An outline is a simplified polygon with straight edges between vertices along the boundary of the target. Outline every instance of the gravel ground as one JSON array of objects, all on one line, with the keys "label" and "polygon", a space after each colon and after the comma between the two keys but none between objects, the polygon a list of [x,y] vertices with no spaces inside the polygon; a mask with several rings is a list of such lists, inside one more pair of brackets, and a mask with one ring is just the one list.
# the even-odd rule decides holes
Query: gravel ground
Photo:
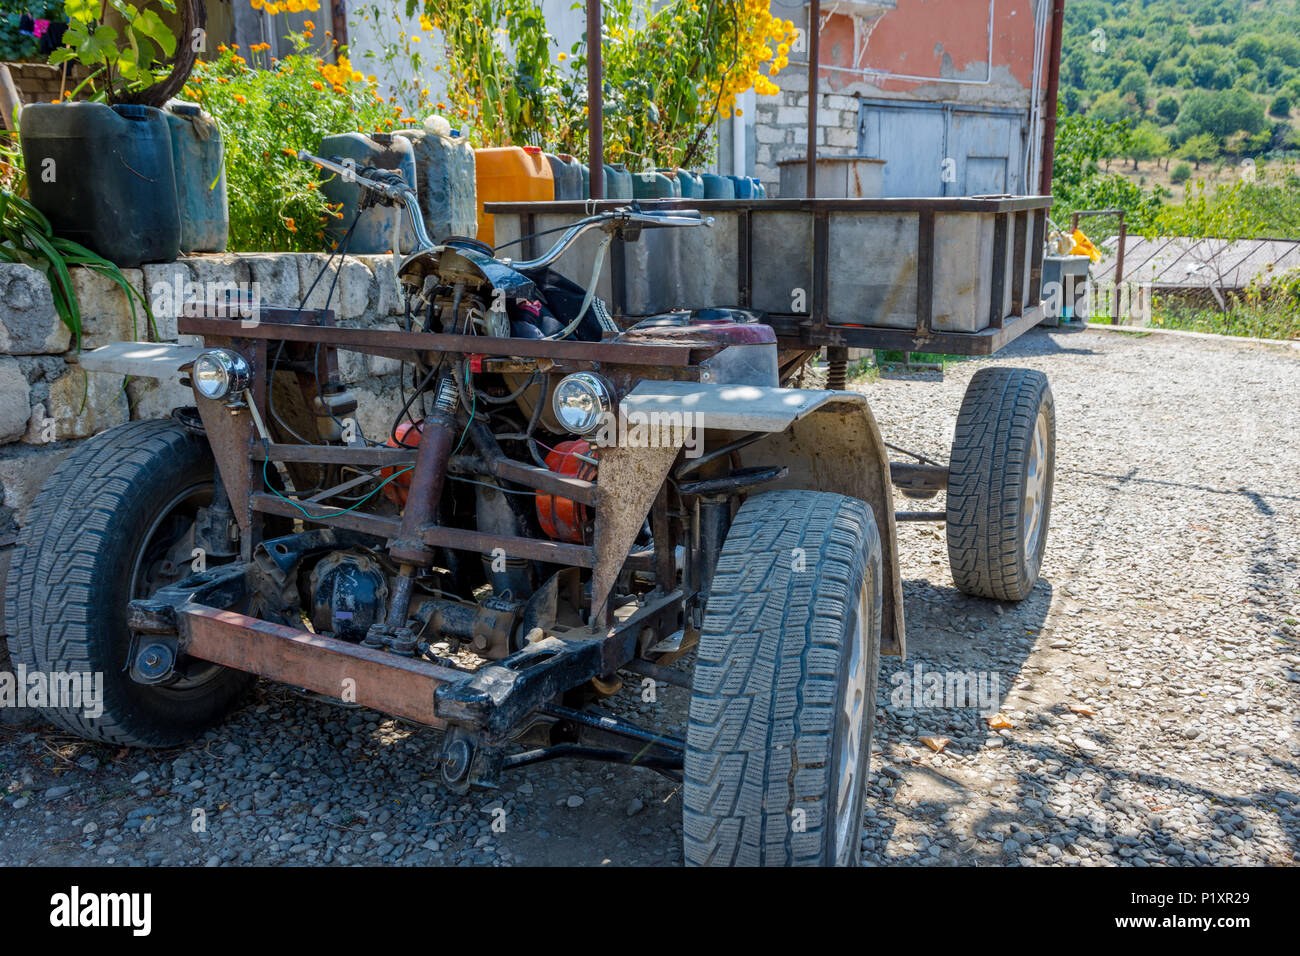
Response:
[{"label": "gravel ground", "polygon": [[[1043,581],[1020,606],[969,599],[952,588],[941,527],[908,525],[900,530],[910,658],[885,660],[863,858],[869,864],[1225,865],[1293,863],[1300,858],[1299,704],[1300,578],[1295,549],[1300,537],[1300,352],[1174,337],[1036,330],[996,359],[1048,372],[1058,407],[1056,495]],[[680,862],[680,794],[675,784],[646,771],[556,762],[510,776],[499,793],[449,794],[430,771],[438,735],[364,710],[348,710],[263,683],[248,707],[192,747],[162,752],[128,751],[88,744],[39,725],[0,727],[0,862],[7,864],[322,864],[326,863],[649,864]],[[965,385],[982,361],[950,365],[945,374],[865,383],[887,441],[943,458]],[[919,673],[970,673],[996,679],[995,719],[972,707],[914,707],[897,695]],[[645,704],[631,681],[612,707],[682,732],[686,693],[670,687]]]}]

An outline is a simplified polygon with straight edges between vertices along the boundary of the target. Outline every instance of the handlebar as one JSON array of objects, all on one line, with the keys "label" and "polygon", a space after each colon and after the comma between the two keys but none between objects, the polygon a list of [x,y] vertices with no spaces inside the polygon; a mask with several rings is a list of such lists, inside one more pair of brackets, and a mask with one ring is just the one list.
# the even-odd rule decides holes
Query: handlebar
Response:
[{"label": "handlebar", "polygon": [[308,162],[339,176],[346,182],[353,182],[382,196],[390,202],[403,208],[407,219],[415,235],[418,251],[432,249],[435,245],[428,235],[421,216],[417,197],[412,188],[403,181],[395,182],[390,180],[373,178],[364,171],[311,154],[305,150],[299,150],[297,159]]},{"label": "handlebar", "polygon": [[604,228],[612,233],[632,224],[650,228],[700,226],[712,227],[714,221],[712,217],[703,217],[696,210],[647,211],[626,207],[595,215],[582,219],[570,226],[552,248],[536,259],[510,262],[511,267],[520,272],[543,267],[556,261],[582,234],[595,228]]},{"label": "handlebar", "polygon": [[[534,260],[509,262],[513,268],[520,271],[544,267],[556,261],[570,245],[586,232],[594,228],[604,228],[612,233],[631,225],[653,228],[699,226],[713,226],[713,217],[704,217],[696,210],[644,210],[631,206],[589,216],[571,225],[550,250]],[[404,181],[373,178],[366,171],[313,155],[304,149],[298,151],[297,158],[334,173],[347,182],[353,182],[382,196],[389,202],[403,207],[417,241],[417,252],[436,248],[424,226],[416,194]]]}]

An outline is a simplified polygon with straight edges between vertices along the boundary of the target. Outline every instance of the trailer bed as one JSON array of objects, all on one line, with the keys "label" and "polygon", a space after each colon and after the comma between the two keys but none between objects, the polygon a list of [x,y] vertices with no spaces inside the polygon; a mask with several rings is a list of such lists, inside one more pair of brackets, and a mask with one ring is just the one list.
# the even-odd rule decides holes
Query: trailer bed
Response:
[{"label": "trailer bed", "polygon": [[[740,307],[764,312],[785,348],[858,347],[987,356],[1041,321],[1040,292],[1043,242],[1050,196],[972,198],[693,200],[640,200],[642,210],[696,209],[714,222],[709,229],[646,229],[637,242],[614,241],[606,255],[596,287],[618,318],[632,320],[677,309]],[[501,255],[528,259],[547,249],[559,227],[591,213],[626,206],[628,201],[489,203]],[[556,265],[557,270],[585,288],[592,275],[600,234],[585,235]]]}]

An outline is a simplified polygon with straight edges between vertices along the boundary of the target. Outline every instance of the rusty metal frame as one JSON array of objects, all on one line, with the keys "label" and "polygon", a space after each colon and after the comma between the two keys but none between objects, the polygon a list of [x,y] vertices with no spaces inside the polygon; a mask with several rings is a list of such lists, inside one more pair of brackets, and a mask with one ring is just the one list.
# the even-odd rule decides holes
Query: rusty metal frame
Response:
[{"label": "rusty metal frame", "polygon": [[562,692],[601,675],[612,674],[635,657],[641,630],[674,618],[685,597],[681,592],[657,593],[618,623],[542,638],[502,660],[473,671],[455,669],[418,658],[398,655],[198,603],[182,603],[173,608],[179,650],[186,655],[334,697],[344,697],[358,704],[436,728],[452,723],[483,733],[486,744],[502,743],[522,720]]}]

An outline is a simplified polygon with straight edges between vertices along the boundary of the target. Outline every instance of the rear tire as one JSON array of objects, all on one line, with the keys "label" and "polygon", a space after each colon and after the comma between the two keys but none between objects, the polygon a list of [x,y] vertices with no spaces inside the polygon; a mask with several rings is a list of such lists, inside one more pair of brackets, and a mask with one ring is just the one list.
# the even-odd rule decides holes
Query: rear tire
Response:
[{"label": "rear tire", "polygon": [[969,384],[960,409],[951,454],[947,492],[947,540],[952,576],[958,588],[967,594],[1016,602],[1028,596],[1038,581],[1046,543],[1054,479],[1055,431],[1054,400],[1045,374],[1035,370],[997,367],[978,370]]},{"label": "rear tire", "polygon": [[856,499],[814,491],[774,491],[753,496],[739,509],[721,552],[705,614],[694,673],[684,769],[684,840],[688,865],[854,865],[859,860],[875,705],[883,597],[881,540],[870,507]]},{"label": "rear tire", "polygon": [[189,680],[173,685],[142,685],[129,677],[130,633],[125,623],[128,602],[187,574],[194,509],[211,501],[214,461],[205,439],[166,419],[126,423],[88,440],[65,459],[38,493],[17,542],[6,591],[6,614],[12,658],[32,672],[103,675],[103,713],[96,717],[86,716],[86,708],[46,708],[41,712],[58,726],[87,739],[122,745],[165,747],[186,743],[222,719],[243,697],[256,678],[237,670],[199,664]]}]

